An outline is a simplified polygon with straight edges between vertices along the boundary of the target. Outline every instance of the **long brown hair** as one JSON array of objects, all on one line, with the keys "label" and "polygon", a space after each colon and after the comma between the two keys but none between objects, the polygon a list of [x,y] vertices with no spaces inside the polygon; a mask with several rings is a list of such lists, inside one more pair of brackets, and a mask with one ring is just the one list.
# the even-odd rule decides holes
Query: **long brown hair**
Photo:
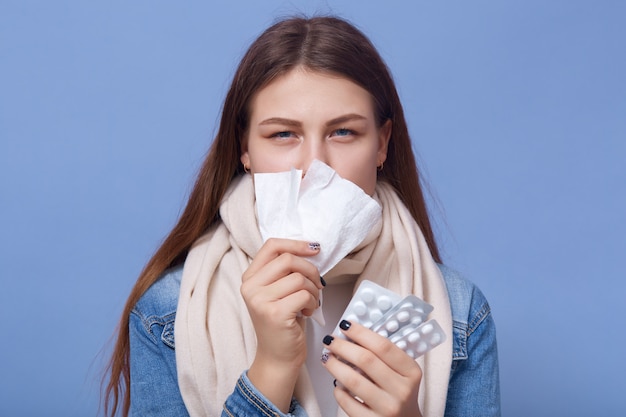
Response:
[{"label": "long brown hair", "polygon": [[429,219],[402,107],[395,86],[388,69],[379,54],[365,35],[348,22],[334,17],[316,17],[309,19],[297,17],[281,21],[268,28],[250,47],[240,63],[224,102],[219,129],[202,166],[184,211],[176,225],[142,271],[125,305],[119,325],[117,339],[107,370],[109,378],[104,394],[104,413],[113,416],[121,406],[122,414],[127,417],[130,406],[129,323],[130,312],[144,292],[169,268],[184,262],[191,245],[218,220],[218,208],[227,188],[234,177],[243,173],[243,168],[239,161],[242,141],[248,126],[249,104],[254,94],[277,77],[300,65],[311,70],[335,74],[348,78],[368,90],[373,97],[378,124],[382,125],[387,120],[392,120],[392,132],[385,164],[378,177],[392,185],[422,230],[434,259],[440,263],[440,257]]}]

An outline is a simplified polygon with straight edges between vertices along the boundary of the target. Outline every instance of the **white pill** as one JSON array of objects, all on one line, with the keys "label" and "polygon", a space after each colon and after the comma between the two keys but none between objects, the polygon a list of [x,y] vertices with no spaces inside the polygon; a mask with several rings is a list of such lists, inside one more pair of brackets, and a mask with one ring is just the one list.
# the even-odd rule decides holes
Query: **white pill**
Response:
[{"label": "white pill", "polygon": [[412,303],[407,301],[408,302],[403,303],[400,308],[403,309],[412,309]]},{"label": "white pill", "polygon": [[367,307],[365,303],[361,301],[359,301],[354,304],[353,309],[354,313],[358,316],[364,316],[367,312]]},{"label": "white pill", "polygon": [[377,309],[370,312],[370,317],[369,317],[372,322],[374,322],[380,319],[383,315],[381,311]]},{"label": "white pill", "polygon": [[412,358],[415,358],[415,352],[413,350],[409,349],[407,351],[406,349],[406,353]]},{"label": "white pill", "polygon": [[403,311],[399,311],[396,317],[397,317],[398,320],[403,323],[407,321],[410,317],[410,315],[408,311],[404,310]]},{"label": "white pill", "polygon": [[421,327],[421,331],[423,334],[427,334],[433,331],[434,328],[432,324],[428,323]]},{"label": "white pill", "polygon": [[420,339],[420,335],[419,332],[412,332],[408,337],[408,341],[411,343],[415,343]]},{"label": "white pill", "polygon": [[438,333],[434,333],[431,337],[430,341],[431,345],[438,345],[441,341],[441,335]]},{"label": "white pill", "polygon": [[421,354],[427,351],[428,347],[428,345],[424,342],[420,342],[415,349],[417,353]]},{"label": "white pill", "polygon": [[407,343],[403,340],[396,342],[396,346],[403,350],[406,349],[407,345]]},{"label": "white pill", "polygon": [[373,290],[368,288],[365,288],[361,293],[361,298],[367,303],[372,302],[370,301],[374,300],[375,295]]},{"label": "white pill", "polygon": [[405,327],[404,329],[403,327],[402,334],[404,336],[406,336],[410,334],[414,331],[414,329],[410,327]]},{"label": "white pill", "polygon": [[378,307],[382,310],[385,311],[392,307],[392,303],[389,297],[385,296],[381,296],[378,300],[377,303]]},{"label": "white pill", "polygon": [[399,323],[395,320],[390,320],[385,324],[385,328],[390,332],[394,332],[398,330],[399,326]]},{"label": "white pill", "polygon": [[345,318],[346,320],[351,322],[353,321],[358,322],[358,317],[354,314],[350,314]]},{"label": "white pill", "polygon": [[417,315],[412,318],[411,323],[416,326],[422,323],[423,320],[421,319],[423,318],[418,315]]},{"label": "white pill", "polygon": [[384,337],[388,337],[388,332],[386,330],[382,329],[378,331],[378,334]]}]

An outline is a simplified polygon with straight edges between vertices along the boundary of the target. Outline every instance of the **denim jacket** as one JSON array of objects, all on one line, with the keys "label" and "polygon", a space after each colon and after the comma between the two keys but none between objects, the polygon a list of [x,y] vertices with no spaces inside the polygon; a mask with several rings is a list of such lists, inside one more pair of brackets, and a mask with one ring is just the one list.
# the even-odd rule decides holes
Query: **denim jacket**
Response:
[{"label": "denim jacket", "polygon": [[[145,292],[132,311],[130,318],[130,368],[131,416],[188,416],[177,382],[174,335],[174,325],[183,267],[179,266],[168,271]],[[487,301],[478,288],[451,269],[440,265],[449,294],[453,323],[453,355],[446,406],[445,417],[500,416],[500,398],[498,362],[494,322]],[[255,416],[304,417],[307,412],[293,399],[288,414],[284,414],[265,398],[251,383],[244,371],[224,405],[221,417],[244,416]]]}]

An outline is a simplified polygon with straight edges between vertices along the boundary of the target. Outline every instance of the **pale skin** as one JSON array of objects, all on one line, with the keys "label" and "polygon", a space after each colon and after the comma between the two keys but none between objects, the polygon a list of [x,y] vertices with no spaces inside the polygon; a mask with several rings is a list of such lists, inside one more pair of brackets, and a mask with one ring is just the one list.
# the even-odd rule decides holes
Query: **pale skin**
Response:
[{"label": "pale skin", "polygon": [[[297,67],[259,90],[251,101],[250,123],[242,149],[241,162],[251,174],[286,171],[292,168],[302,169],[305,175],[311,160],[318,159],[332,167],[340,176],[353,182],[370,195],[374,194],[378,166],[385,162],[391,130],[390,120],[380,125],[376,120],[372,97],[367,91],[349,79]],[[255,358],[248,372],[248,377],[255,387],[283,412],[288,411],[297,377],[307,355],[306,340],[301,315],[310,316],[319,304],[318,293],[322,287],[319,271],[306,259],[324,249],[311,247],[308,242],[283,239],[268,239],[243,275],[241,291],[254,325],[258,343]],[[337,339],[327,346],[332,354],[324,366],[344,388],[336,388],[334,393],[339,405],[349,416],[421,416],[417,403],[421,369],[410,357],[386,339],[355,323],[347,332],[355,343]],[[362,375],[335,357],[339,356],[362,369]],[[361,398],[363,403],[352,397],[347,390]]]}]

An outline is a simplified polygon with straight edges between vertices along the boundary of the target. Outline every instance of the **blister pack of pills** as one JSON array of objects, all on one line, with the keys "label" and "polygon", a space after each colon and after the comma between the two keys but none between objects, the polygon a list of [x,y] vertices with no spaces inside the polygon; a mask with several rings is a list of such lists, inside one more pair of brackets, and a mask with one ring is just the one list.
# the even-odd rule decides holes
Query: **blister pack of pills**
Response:
[{"label": "blister pack of pills", "polygon": [[416,327],[422,324],[433,309],[433,306],[413,295],[409,295],[403,299],[394,306],[382,317],[370,326],[372,330],[385,337],[389,338],[409,327]]},{"label": "blister pack of pills", "polygon": [[433,348],[445,341],[445,333],[434,319],[415,327],[411,326],[407,326],[404,330],[397,332],[388,339],[411,357],[415,359],[421,356]]},{"label": "blister pack of pills", "polygon": [[[375,323],[380,321],[389,310],[402,300],[402,297],[395,293],[368,280],[364,280],[359,286],[345,310],[340,320],[347,320],[351,322],[356,322],[366,327],[370,328]],[[333,335],[343,338],[345,338],[337,323]]]},{"label": "blister pack of pills", "polygon": [[[413,358],[416,359],[445,341],[446,336],[444,331],[435,320],[426,321],[434,307],[412,294],[403,298],[397,294],[368,280],[363,280],[340,319],[358,323],[370,329],[387,338]],[[332,333],[337,337],[345,338],[338,325]]]}]

